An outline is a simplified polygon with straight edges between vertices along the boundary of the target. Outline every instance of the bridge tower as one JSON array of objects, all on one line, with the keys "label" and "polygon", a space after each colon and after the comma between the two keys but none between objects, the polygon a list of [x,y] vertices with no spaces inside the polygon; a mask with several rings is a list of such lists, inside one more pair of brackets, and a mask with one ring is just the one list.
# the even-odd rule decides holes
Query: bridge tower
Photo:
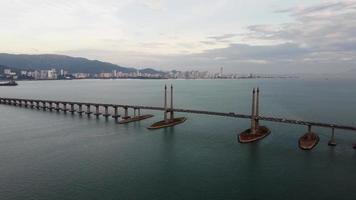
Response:
[{"label": "bridge tower", "polygon": [[260,91],[259,88],[253,88],[252,95],[251,117],[251,127],[248,129],[239,134],[238,135],[238,141],[241,143],[248,143],[257,141],[262,139],[268,135],[269,135],[271,131],[268,127],[259,125],[259,100],[260,102],[259,95]]},{"label": "bridge tower", "polygon": [[173,105],[173,86],[171,83],[171,96],[170,111],[170,120],[174,120],[174,116]]},{"label": "bridge tower", "polygon": [[167,112],[167,87],[165,84],[164,93],[164,120],[167,124],[168,123]]},{"label": "bridge tower", "polygon": [[[163,106],[164,114],[164,119],[161,121],[159,121],[151,125],[148,129],[158,129],[162,128],[171,127],[184,122],[186,121],[186,118],[184,117],[180,117],[176,118],[174,117],[173,98],[173,87],[171,84],[171,88],[170,93],[171,91],[170,98],[170,107],[168,110],[167,101],[167,85],[165,85],[164,90],[164,108]],[[169,119],[167,115],[169,111],[170,114]]]}]

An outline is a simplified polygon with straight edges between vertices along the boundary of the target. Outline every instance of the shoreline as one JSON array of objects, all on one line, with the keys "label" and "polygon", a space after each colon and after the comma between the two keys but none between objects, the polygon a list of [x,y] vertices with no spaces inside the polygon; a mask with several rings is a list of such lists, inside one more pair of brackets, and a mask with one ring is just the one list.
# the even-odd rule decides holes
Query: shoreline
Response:
[{"label": "shoreline", "polygon": [[[300,77],[263,77],[259,78],[225,78],[215,79],[209,78],[203,79],[205,78],[191,79],[187,79],[167,78],[90,78],[70,79],[35,79],[37,80],[31,79],[23,79],[15,80],[16,82],[31,81],[62,81],[81,80],[242,80],[261,79],[300,79]],[[0,80],[0,82],[4,82],[9,81],[4,79],[5,80]]]}]

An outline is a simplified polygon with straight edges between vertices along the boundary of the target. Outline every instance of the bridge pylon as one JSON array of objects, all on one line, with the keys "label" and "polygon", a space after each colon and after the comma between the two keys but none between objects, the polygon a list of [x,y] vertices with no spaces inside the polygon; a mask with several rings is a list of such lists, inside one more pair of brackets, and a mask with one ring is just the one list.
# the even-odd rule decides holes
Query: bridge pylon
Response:
[{"label": "bridge pylon", "polygon": [[[174,117],[173,98],[173,85],[171,85],[170,96],[170,109],[168,109],[167,102],[167,87],[165,84],[164,91],[164,119],[153,124],[147,129],[158,129],[162,128],[171,127],[182,123],[186,121],[186,117],[180,117],[176,118]],[[168,119],[168,112],[170,113],[170,117]]]},{"label": "bridge pylon", "polygon": [[260,92],[259,88],[253,88],[252,93],[251,114],[250,119],[251,117],[251,127],[248,129],[239,134],[237,138],[240,143],[249,143],[257,141],[262,139],[271,133],[270,129],[265,126],[260,126],[259,123],[259,100],[260,102],[259,96]]}]

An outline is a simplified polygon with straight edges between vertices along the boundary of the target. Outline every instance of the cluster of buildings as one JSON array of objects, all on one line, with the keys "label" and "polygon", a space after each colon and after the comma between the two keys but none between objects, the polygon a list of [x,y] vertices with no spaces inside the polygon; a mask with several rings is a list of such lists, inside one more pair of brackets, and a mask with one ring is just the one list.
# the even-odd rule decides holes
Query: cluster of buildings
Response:
[{"label": "cluster of buildings", "polygon": [[56,69],[42,70],[21,70],[18,72],[11,71],[11,69],[5,69],[4,71],[4,75],[6,78],[19,79],[25,79],[44,80],[50,80],[65,79],[68,74],[68,72],[64,70],[57,71]]},{"label": "cluster of buildings", "polygon": [[127,73],[116,70],[111,71],[113,72],[92,73],[85,73],[81,72],[77,73],[70,73],[62,69],[60,70],[53,69],[43,70],[23,70],[13,71],[10,69],[4,69],[3,74],[0,73],[0,78],[12,79],[29,80],[47,80],[70,79],[123,79],[127,78],[140,79],[231,79],[254,78],[275,78],[270,76],[260,76],[252,74],[243,75],[243,74],[223,74],[223,68],[220,68],[220,73],[213,73],[206,71],[178,71],[174,70],[169,72],[162,72],[142,73],[146,70],[139,71],[139,70]]},{"label": "cluster of buildings", "polygon": [[206,71],[200,72],[202,71],[172,71],[168,73],[168,77],[166,78],[181,79],[232,79],[251,78],[261,78],[261,76],[259,76],[252,74],[240,74],[234,73],[224,74],[223,72],[223,68],[221,68],[219,73],[213,73]]},{"label": "cluster of buildings", "polygon": [[40,70],[25,70],[13,71],[10,69],[4,69],[3,74],[0,73],[2,77],[7,79],[34,80],[47,80],[70,79],[88,79],[92,78],[101,79],[109,79],[132,78],[153,79],[168,78],[161,74],[142,73],[138,70],[134,72],[126,73],[120,71],[114,70],[112,72],[92,73],[81,73],[83,72],[75,73],[70,73],[62,69],[58,71],[56,69]]}]

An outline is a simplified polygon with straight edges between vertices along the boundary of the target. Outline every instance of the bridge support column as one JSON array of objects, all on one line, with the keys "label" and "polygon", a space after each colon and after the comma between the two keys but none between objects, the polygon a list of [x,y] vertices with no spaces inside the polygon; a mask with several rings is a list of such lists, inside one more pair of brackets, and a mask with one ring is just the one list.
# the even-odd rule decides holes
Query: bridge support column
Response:
[{"label": "bridge support column", "polygon": [[113,106],[114,110],[114,115],[112,116],[115,120],[115,122],[117,122],[119,117],[121,116],[118,114],[118,107],[117,106]]},{"label": "bridge support column", "polygon": [[52,102],[48,102],[49,105],[48,108],[51,113],[53,110],[53,103]]},{"label": "bridge support column", "polygon": [[39,102],[37,100],[36,102],[36,107],[39,111],[40,107]]},{"label": "bridge support column", "polygon": [[81,114],[85,111],[82,110],[82,104],[78,104],[78,112],[81,117],[83,115]]},{"label": "bridge support column", "polygon": [[138,116],[141,116],[141,112],[139,107],[138,110]]},{"label": "bridge support column", "polygon": [[63,105],[63,111],[66,115],[67,111],[67,103],[62,103]]},{"label": "bridge support column", "polygon": [[46,102],[44,101],[42,101],[42,107],[43,111],[46,111]]},{"label": "bridge support column", "polygon": [[332,128],[332,131],[331,138],[328,143],[329,146],[336,146],[337,144],[334,137],[335,128]]},{"label": "bridge support column", "polygon": [[72,102],[70,105],[70,113],[73,115],[75,111],[74,106],[74,104]]},{"label": "bridge support column", "polygon": [[87,112],[86,113],[89,118],[92,113],[90,109],[91,105],[89,104],[85,105],[87,106]]},{"label": "bridge support column", "polygon": [[98,119],[101,114],[99,109],[99,105],[95,105],[96,111],[94,115],[95,115]]},{"label": "bridge support column", "polygon": [[126,106],[124,109],[124,119],[128,119],[129,118],[128,113],[128,109]]},{"label": "bridge support column", "polygon": [[134,108],[134,117],[136,117],[136,108]]},{"label": "bridge support column", "polygon": [[107,120],[110,115],[108,111],[108,106],[105,105],[104,107],[105,109],[105,113],[103,115],[106,119]]},{"label": "bridge support column", "polygon": [[59,104],[59,102],[54,103],[56,104],[56,107],[55,109],[58,113],[60,111]]}]

